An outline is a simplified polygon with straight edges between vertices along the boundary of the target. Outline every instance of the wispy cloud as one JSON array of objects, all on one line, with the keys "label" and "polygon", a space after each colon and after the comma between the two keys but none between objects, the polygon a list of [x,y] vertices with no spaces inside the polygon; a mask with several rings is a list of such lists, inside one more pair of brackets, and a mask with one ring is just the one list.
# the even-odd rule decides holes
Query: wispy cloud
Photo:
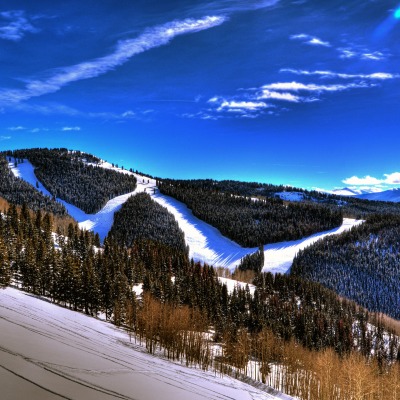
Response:
[{"label": "wispy cloud", "polygon": [[0,136],[0,141],[10,140],[11,138],[11,136]]},{"label": "wispy cloud", "polygon": [[75,108],[55,103],[45,104],[41,104],[19,103],[14,106],[14,109],[27,113],[34,114],[39,114],[47,116],[58,115],[64,115],[72,117],[77,117],[93,119],[112,120],[120,121],[134,119],[148,119],[150,114],[154,113],[154,109],[135,110],[137,111],[128,110],[121,113],[106,111],[97,111],[87,112],[79,110]]},{"label": "wispy cloud", "polygon": [[382,61],[388,59],[389,54],[385,53],[381,51],[374,51],[372,52],[366,49],[354,48],[350,47],[342,48],[341,47],[337,49],[339,52],[339,57],[342,59],[351,59],[356,58],[361,60]]},{"label": "wispy cloud", "polygon": [[259,100],[265,99],[276,100],[292,102],[297,103],[301,101],[302,99],[300,96],[294,95],[292,93],[272,91],[264,88],[262,90],[257,93],[257,97],[255,97]]},{"label": "wispy cloud", "polygon": [[359,83],[339,84],[326,85],[312,84],[306,84],[298,82],[292,81],[294,82],[281,82],[269,84],[262,87],[264,89],[279,91],[292,91],[299,92],[297,91],[318,92],[335,92],[342,91],[350,89],[371,87],[374,84],[368,84],[363,82]]},{"label": "wispy cloud", "polygon": [[381,80],[387,80],[400,78],[400,74],[394,74],[390,73],[380,72],[369,74],[350,74],[340,73],[329,71],[323,71],[315,70],[317,71],[300,70],[288,68],[280,69],[280,72],[285,72],[294,74],[298,75],[313,76],[319,76],[325,78],[331,78],[354,79],[358,79]]},{"label": "wispy cloud", "polygon": [[[376,86],[374,83],[365,81],[342,84],[325,84],[325,85],[292,81],[293,82],[277,82],[264,85],[259,88],[243,89],[239,89],[243,94],[230,97],[214,96],[207,101],[210,106],[209,112],[215,112],[223,115],[228,113],[233,114],[242,114],[243,117],[254,118],[266,114],[278,115],[282,111],[289,111],[282,104],[310,103],[320,101],[320,94],[325,93],[332,93],[361,88],[368,88]],[[291,72],[302,74],[302,71],[292,70],[288,70]],[[303,71],[306,74],[313,75],[313,72]],[[322,71],[323,75],[329,71]],[[338,74],[332,73],[333,77]],[[196,114],[190,116],[195,118]],[[318,70],[315,74],[319,75]],[[384,80],[384,77],[379,78]],[[269,101],[266,104],[265,100]]]},{"label": "wispy cloud", "polygon": [[73,82],[97,77],[110,71],[125,63],[134,56],[154,48],[168,44],[171,40],[177,36],[197,32],[221,25],[226,19],[226,17],[220,16],[208,16],[201,19],[187,19],[180,21],[175,21],[148,29],[141,35],[133,39],[122,40],[118,43],[114,52],[103,57],[89,61],[58,69],[51,74],[48,79],[42,80],[33,80],[28,82],[24,89],[4,89],[0,90],[0,104],[7,105],[11,103],[18,103],[32,98],[59,91],[63,87]]},{"label": "wispy cloud", "polygon": [[347,185],[362,186],[370,185],[374,186],[383,184],[396,185],[400,184],[400,172],[393,172],[395,173],[385,174],[384,175],[385,178],[381,179],[367,175],[367,176],[360,178],[356,176],[353,176],[342,181],[344,183]]},{"label": "wispy cloud", "polygon": [[331,47],[331,45],[328,41],[324,41],[317,37],[310,35],[302,33],[303,34],[297,34],[289,36],[291,40],[298,40],[305,44],[316,46],[329,47]]},{"label": "wispy cloud", "polygon": [[13,10],[11,11],[5,11],[0,13],[0,38],[5,40],[18,41],[24,37],[26,33],[37,33],[38,31],[29,21],[24,11],[22,10]]},{"label": "wispy cloud", "polygon": [[376,51],[377,52],[369,53],[363,53],[361,56],[363,59],[376,61],[380,61],[385,59],[386,58],[384,54],[382,52]]},{"label": "wispy cloud", "polygon": [[243,101],[229,101],[223,100],[225,101],[222,101],[217,109],[217,111],[237,112],[258,111],[267,108],[268,106],[267,104],[263,102]]},{"label": "wispy cloud", "polygon": [[78,126],[75,126],[71,127],[67,126],[65,127],[64,127],[60,130],[65,131],[79,131],[82,129]]},{"label": "wispy cloud", "polygon": [[25,130],[26,128],[22,126],[15,126],[11,127],[6,128],[11,131],[18,131]]}]

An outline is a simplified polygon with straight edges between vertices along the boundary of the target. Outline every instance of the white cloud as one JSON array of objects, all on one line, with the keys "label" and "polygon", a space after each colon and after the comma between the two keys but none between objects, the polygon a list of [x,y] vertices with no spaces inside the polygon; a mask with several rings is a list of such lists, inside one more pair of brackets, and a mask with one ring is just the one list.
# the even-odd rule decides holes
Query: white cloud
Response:
[{"label": "white cloud", "polygon": [[18,41],[24,37],[26,33],[37,33],[38,31],[29,21],[25,14],[25,12],[21,10],[14,10],[10,11],[0,12],[0,38],[5,40]]},{"label": "white cloud", "polygon": [[11,136],[0,136],[0,141],[8,140],[11,139]]},{"label": "white cloud", "polygon": [[380,72],[369,74],[350,74],[340,73],[329,71],[318,71],[320,70],[313,71],[292,69],[288,68],[280,69],[280,72],[285,72],[292,73],[298,75],[315,76],[319,76],[329,78],[355,79],[385,80],[394,79],[400,78],[400,74],[394,74],[390,73]]},{"label": "white cloud", "polygon": [[12,127],[6,128],[11,131],[16,131],[25,130],[26,128],[22,126],[16,126]]},{"label": "white cloud", "polygon": [[122,117],[125,118],[132,118],[136,116],[136,113],[130,110],[127,111],[126,110],[123,114],[122,112]]},{"label": "white cloud", "polygon": [[271,91],[267,89],[262,89],[257,95],[257,100],[266,99],[278,100],[283,101],[293,102],[297,103],[301,101],[302,99],[300,96],[294,95],[291,93],[286,93],[288,92],[283,93],[274,91]]},{"label": "white cloud", "polygon": [[370,87],[374,85],[368,85],[365,83],[353,83],[344,85],[336,84],[328,85],[306,84],[301,83],[293,81],[294,82],[281,82],[269,84],[262,87],[264,89],[268,89],[279,91],[295,91],[324,92],[333,92],[342,91],[350,89]]},{"label": "white cloud", "polygon": [[400,172],[395,172],[390,174],[384,174],[385,179],[379,179],[368,175],[362,178],[357,177],[356,175],[341,181],[347,185],[362,186],[369,186],[373,185],[374,186],[387,184],[390,185],[395,185],[400,184]]},{"label": "white cloud", "polygon": [[197,32],[221,25],[227,18],[220,16],[207,16],[201,19],[187,19],[180,21],[175,21],[148,29],[144,33],[133,39],[122,40],[118,43],[114,52],[103,57],[78,64],[58,69],[55,73],[46,80],[33,80],[28,82],[24,89],[6,89],[0,90],[0,104],[7,105],[11,103],[18,103],[25,100],[47,94],[56,92],[65,86],[73,82],[97,77],[106,73],[125,63],[134,56],[154,48],[168,44],[176,36]]},{"label": "white cloud", "polygon": [[291,40],[299,40],[303,42],[305,44],[316,46],[331,47],[331,45],[328,41],[324,41],[317,37],[311,35],[305,34],[301,33],[303,34],[297,34],[289,36]]},{"label": "white cloud", "polygon": [[327,47],[331,47],[330,43],[326,41],[323,41],[319,39],[314,37],[314,38],[305,43],[312,45],[322,46]]},{"label": "white cloud", "polygon": [[378,185],[382,183],[382,182],[383,181],[368,175],[366,177],[360,178],[356,176],[353,176],[342,181],[344,184],[349,185],[361,186],[370,185]]},{"label": "white cloud", "polygon": [[339,57],[343,59],[347,59],[356,58],[363,60],[381,61],[387,59],[389,56],[389,54],[379,51],[370,52],[369,50],[364,48],[365,49],[343,48],[339,48],[337,49],[340,53]]},{"label": "white cloud", "polygon": [[362,55],[362,59],[377,61],[380,61],[385,59],[386,58],[382,52],[376,51],[377,52],[369,53],[363,53]]},{"label": "white cloud", "polygon": [[239,112],[252,111],[257,111],[261,109],[267,108],[268,106],[267,104],[263,102],[241,101],[223,101],[218,108],[217,111]]},{"label": "white cloud", "polygon": [[82,129],[78,126],[72,126],[74,127],[65,126],[67,127],[63,127],[62,130],[63,131],[79,131]]},{"label": "white cloud", "polygon": [[388,174],[384,174],[385,178],[386,177],[384,181],[387,184],[400,184],[400,172],[396,172],[394,173]]},{"label": "white cloud", "polygon": [[339,56],[340,58],[345,59],[349,59],[353,58],[357,56],[357,53],[354,51],[350,49],[346,48],[340,48],[338,49],[341,54]]}]

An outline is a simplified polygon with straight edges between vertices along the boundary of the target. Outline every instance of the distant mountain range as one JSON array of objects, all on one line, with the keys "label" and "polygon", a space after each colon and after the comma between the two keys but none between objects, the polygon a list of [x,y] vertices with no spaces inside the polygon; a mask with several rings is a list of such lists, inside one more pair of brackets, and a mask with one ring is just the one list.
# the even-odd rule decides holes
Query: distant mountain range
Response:
[{"label": "distant mountain range", "polygon": [[400,188],[395,188],[383,191],[376,191],[376,189],[366,190],[346,188],[342,189],[337,189],[332,191],[331,193],[336,195],[343,196],[353,196],[357,198],[362,199],[380,201],[400,202]]}]

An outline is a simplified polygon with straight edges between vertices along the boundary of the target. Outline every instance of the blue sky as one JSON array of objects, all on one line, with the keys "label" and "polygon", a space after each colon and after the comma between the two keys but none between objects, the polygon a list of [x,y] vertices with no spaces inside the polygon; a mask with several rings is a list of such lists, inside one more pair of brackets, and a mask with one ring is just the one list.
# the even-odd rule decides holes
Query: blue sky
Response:
[{"label": "blue sky", "polygon": [[83,150],[97,155],[111,162],[162,177],[233,179],[288,184],[307,188],[364,187],[392,188],[400,185],[399,137],[400,51],[400,3],[386,0],[372,1],[263,0],[173,1],[82,0],[78,2],[16,0],[2,3],[0,10],[0,149],[11,149],[34,147],[64,147]]}]

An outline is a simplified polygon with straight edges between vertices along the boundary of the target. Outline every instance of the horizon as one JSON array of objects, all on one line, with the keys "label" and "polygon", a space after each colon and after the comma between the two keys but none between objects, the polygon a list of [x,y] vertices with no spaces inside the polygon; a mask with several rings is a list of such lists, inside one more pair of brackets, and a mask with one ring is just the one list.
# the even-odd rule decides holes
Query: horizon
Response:
[{"label": "horizon", "polygon": [[397,152],[400,142],[397,132],[400,121],[396,94],[400,89],[399,57],[400,9],[396,1],[367,2],[361,4],[336,1],[324,5],[315,0],[296,1],[262,0],[243,2],[238,0],[150,3],[139,0],[117,6],[110,0],[99,2],[84,0],[79,7],[42,0],[33,4],[25,0],[16,0],[11,7],[0,9],[0,42],[3,46],[2,80],[0,84],[0,146],[2,150],[36,147],[61,147],[88,152],[110,162],[155,176],[179,179],[226,179],[286,185],[310,190],[343,188],[385,190],[400,187],[400,171]]}]

